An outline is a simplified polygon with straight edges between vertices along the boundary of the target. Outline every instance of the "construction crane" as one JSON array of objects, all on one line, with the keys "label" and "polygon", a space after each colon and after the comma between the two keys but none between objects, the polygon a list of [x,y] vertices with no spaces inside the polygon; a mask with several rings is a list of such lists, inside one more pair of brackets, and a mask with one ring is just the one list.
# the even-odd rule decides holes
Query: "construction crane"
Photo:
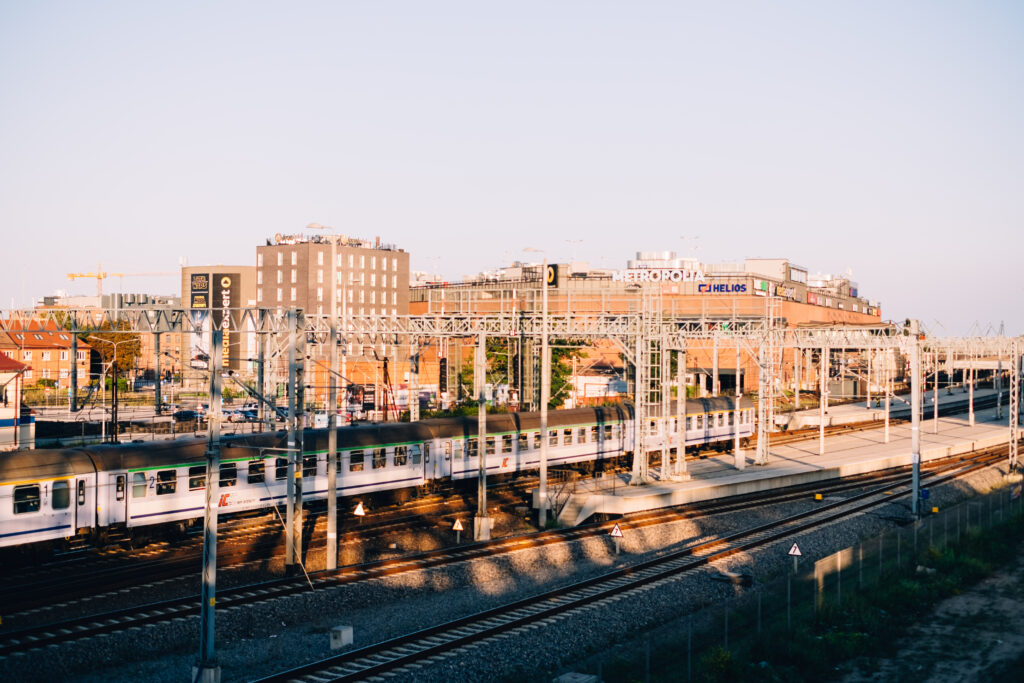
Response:
[{"label": "construction crane", "polygon": [[108,273],[102,270],[102,264],[98,262],[98,267],[96,272],[82,273],[67,273],[68,279],[73,281],[80,278],[92,278],[96,279],[97,285],[97,296],[101,298],[103,294],[102,287],[103,280],[109,277],[115,276],[121,278],[125,276],[167,276],[178,275],[174,272],[147,272],[125,273]]}]

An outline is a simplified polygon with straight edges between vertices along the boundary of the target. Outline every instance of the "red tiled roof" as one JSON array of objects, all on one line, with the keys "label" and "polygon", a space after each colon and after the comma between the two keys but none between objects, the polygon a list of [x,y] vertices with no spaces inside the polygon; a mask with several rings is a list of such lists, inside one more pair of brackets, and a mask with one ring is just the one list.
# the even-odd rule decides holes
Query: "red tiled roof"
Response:
[{"label": "red tiled roof", "polygon": [[28,368],[29,366],[6,356],[0,352],[0,372],[18,372]]}]

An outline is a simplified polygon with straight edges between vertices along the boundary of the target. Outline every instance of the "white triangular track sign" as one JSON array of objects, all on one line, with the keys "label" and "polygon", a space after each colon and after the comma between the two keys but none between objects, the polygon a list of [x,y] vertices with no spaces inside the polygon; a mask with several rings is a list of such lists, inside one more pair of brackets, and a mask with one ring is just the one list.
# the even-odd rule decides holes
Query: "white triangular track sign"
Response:
[{"label": "white triangular track sign", "polygon": [[623,534],[618,524],[615,524],[613,528],[610,532],[610,536],[614,538],[622,538]]},{"label": "white triangular track sign", "polygon": [[788,553],[791,556],[802,556],[802,553],[796,543],[794,543]]},{"label": "white triangular track sign", "polygon": [[353,513],[356,516],[365,516],[366,514],[363,504],[359,502],[356,507]]}]

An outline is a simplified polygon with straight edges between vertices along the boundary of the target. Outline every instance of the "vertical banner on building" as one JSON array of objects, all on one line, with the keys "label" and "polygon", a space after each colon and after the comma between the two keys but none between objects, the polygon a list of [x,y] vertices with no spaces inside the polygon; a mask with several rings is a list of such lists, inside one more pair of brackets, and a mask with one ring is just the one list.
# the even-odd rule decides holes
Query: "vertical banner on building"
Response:
[{"label": "vertical banner on building", "polygon": [[[189,336],[189,366],[196,369],[207,369],[209,365],[209,337],[203,332],[208,332],[208,324],[205,324],[202,332],[192,332]],[[210,286],[209,275],[205,273],[192,273],[190,277],[190,285],[189,308],[194,309],[208,310],[210,306]]]},{"label": "vertical banner on building", "polygon": [[240,273],[216,273],[212,275],[211,301],[212,319],[213,325],[217,326],[223,331],[223,369],[238,371],[240,367],[241,351],[241,334],[234,331],[238,328],[237,311],[231,310],[239,308],[240,288]]}]

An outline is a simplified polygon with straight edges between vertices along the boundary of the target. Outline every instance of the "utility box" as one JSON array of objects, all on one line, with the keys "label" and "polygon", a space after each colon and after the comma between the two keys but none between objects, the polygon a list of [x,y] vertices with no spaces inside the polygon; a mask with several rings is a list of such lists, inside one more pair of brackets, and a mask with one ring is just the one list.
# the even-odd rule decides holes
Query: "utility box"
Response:
[{"label": "utility box", "polygon": [[330,634],[330,644],[331,650],[336,650],[353,644],[353,627],[350,625],[340,625],[332,628]]}]

